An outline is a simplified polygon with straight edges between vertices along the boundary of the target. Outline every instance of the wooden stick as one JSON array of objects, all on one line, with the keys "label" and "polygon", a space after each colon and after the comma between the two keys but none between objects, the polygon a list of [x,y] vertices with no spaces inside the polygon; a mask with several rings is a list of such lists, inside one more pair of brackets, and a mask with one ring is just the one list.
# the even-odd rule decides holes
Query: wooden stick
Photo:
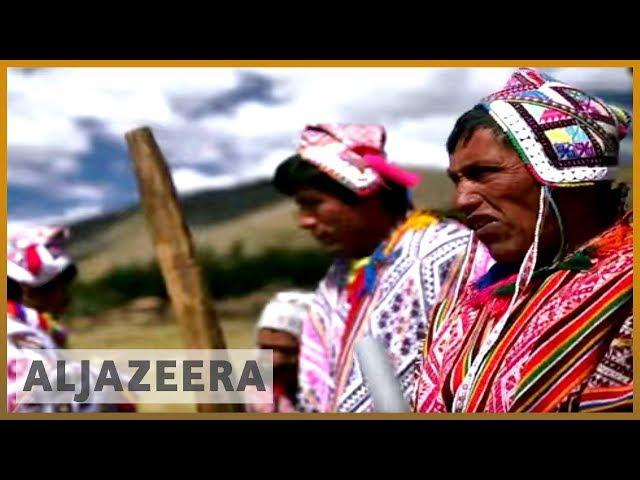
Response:
[{"label": "wooden stick", "polygon": [[[142,205],[145,211],[160,267],[172,305],[180,326],[186,347],[196,349],[226,349],[225,338],[216,317],[212,302],[202,279],[201,272],[194,255],[194,246],[191,234],[185,220],[168,167],[161,151],[148,127],[143,127],[128,132],[125,136],[136,173]],[[198,411],[205,412],[226,412],[238,410],[233,406],[225,404],[205,404],[197,403]]]}]

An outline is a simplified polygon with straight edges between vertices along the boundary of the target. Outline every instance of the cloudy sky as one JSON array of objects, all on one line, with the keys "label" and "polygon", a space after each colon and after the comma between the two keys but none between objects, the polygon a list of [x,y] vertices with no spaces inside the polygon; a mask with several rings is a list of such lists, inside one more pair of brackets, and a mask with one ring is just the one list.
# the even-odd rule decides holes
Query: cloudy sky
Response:
[{"label": "cloudy sky", "polygon": [[[445,168],[448,161],[443,144],[457,116],[486,94],[502,86],[513,69],[506,68],[93,68],[10,69],[8,76],[8,207],[10,224],[69,221],[122,208],[138,200],[137,190],[124,140],[126,131],[144,125],[151,127],[171,167],[176,186],[182,194],[268,177],[281,160],[294,152],[301,127],[312,122],[345,122],[382,123],[388,131],[388,155],[403,165]],[[545,70],[556,77],[630,109],[632,85],[630,73],[624,68],[563,68]],[[630,141],[622,145],[625,157],[630,159]]]}]

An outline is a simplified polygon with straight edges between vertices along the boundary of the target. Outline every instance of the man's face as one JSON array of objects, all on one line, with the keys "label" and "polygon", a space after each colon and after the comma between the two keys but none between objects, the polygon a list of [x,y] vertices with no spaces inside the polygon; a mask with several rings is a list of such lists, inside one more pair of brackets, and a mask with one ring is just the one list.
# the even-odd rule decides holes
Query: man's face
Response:
[{"label": "man's face", "polygon": [[258,348],[273,350],[274,381],[282,384],[290,388],[297,385],[299,345],[298,339],[289,333],[268,328],[259,329],[257,342]]},{"label": "man's face", "polygon": [[353,258],[357,258],[371,254],[372,232],[371,223],[381,216],[380,203],[376,203],[373,199],[364,199],[356,205],[350,205],[333,195],[311,187],[302,187],[294,194],[294,200],[299,207],[298,222],[299,227],[309,231],[331,254],[342,255]]},{"label": "man's face", "polygon": [[[534,238],[540,191],[540,186],[530,174],[516,152],[502,143],[489,128],[482,128],[475,131],[466,144],[459,144],[450,157],[450,166],[447,172],[455,185],[455,204],[466,216],[465,223],[489,249],[494,259],[499,262],[521,262]],[[546,238],[554,234],[547,229],[544,233]]]}]

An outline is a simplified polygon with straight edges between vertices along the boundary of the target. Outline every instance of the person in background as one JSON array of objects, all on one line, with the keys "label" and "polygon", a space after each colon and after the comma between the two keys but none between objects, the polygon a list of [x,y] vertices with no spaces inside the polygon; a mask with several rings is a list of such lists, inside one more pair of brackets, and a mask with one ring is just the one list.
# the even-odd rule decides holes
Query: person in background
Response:
[{"label": "person in background", "polygon": [[[41,360],[51,370],[55,369],[57,356],[54,349],[67,348],[68,333],[55,318],[61,316],[67,309],[71,301],[70,287],[77,274],[77,269],[66,250],[66,243],[69,237],[69,230],[63,227],[39,227],[20,231],[8,237],[7,264],[7,375],[8,386],[7,407],[9,412],[135,412],[136,408],[125,395],[119,404],[91,403],[30,404],[17,401],[18,390],[25,380],[29,366],[33,360]],[[91,371],[94,380],[98,373]]]},{"label": "person in background", "polygon": [[63,227],[39,227],[20,231],[8,237],[7,264],[7,276],[21,291],[21,302],[8,301],[8,311],[15,319],[32,327],[40,329],[51,337],[58,348],[65,348],[68,338],[68,332],[57,320],[65,312],[71,302],[70,287],[77,275],[77,268],[64,248],[69,237],[69,230]]},{"label": "person in background", "polygon": [[254,404],[247,410],[255,412],[292,412],[296,411],[298,384],[299,350],[300,337],[303,324],[310,314],[310,310],[313,299],[313,294],[309,292],[293,291],[284,291],[277,294],[266,304],[256,325],[256,345],[262,349],[269,349],[273,351],[273,403],[269,405],[265,404]]}]

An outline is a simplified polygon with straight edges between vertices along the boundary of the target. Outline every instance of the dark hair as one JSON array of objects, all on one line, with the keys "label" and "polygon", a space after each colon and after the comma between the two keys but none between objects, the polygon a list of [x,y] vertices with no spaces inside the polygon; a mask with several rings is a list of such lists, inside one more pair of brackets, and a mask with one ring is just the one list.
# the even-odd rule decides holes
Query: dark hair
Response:
[{"label": "dark hair", "polygon": [[616,184],[612,181],[596,182],[596,195],[600,200],[597,202],[603,210],[604,216],[608,221],[612,223],[624,214],[627,210],[627,205],[630,189],[625,183],[621,182]]},{"label": "dark hair", "polygon": [[359,199],[357,194],[333,179],[314,165],[303,159],[298,153],[288,158],[277,167],[273,180],[273,185],[281,192],[289,196],[293,196],[297,190],[305,186],[312,187],[333,195],[348,204],[352,205],[358,203]]},{"label": "dark hair", "polygon": [[507,146],[512,147],[503,131],[486,109],[480,105],[476,106],[459,117],[456,122],[453,129],[448,138],[446,144],[447,152],[451,155],[455,150],[461,141],[464,146],[470,139],[476,130],[483,128],[489,128],[496,138],[500,140]]},{"label": "dark hair", "polygon": [[22,300],[22,289],[19,283],[12,279],[7,276],[7,300],[19,302]]},{"label": "dark hair", "polygon": [[561,191],[566,194],[570,195],[579,190],[588,193],[594,200],[595,208],[599,210],[607,223],[611,224],[621,217],[628,209],[627,203],[629,199],[629,186],[622,182],[616,184],[612,181],[598,181],[594,185],[577,187],[576,189],[553,189],[552,194],[560,195]]},{"label": "dark hair", "polygon": [[78,275],[78,270],[75,264],[71,264],[62,271],[56,279],[61,279],[59,280],[66,283],[70,283],[74,281]]},{"label": "dark hair", "polygon": [[71,264],[63,270],[63,271],[48,282],[35,288],[37,290],[44,292],[50,291],[56,288],[61,284],[70,284],[74,281],[78,274],[77,267],[73,264]]},{"label": "dark hair", "polygon": [[396,218],[404,216],[413,206],[409,193],[406,187],[395,183],[387,181],[385,185],[379,192],[383,206],[387,212]]},{"label": "dark hair", "polygon": [[[357,205],[362,199],[357,194],[335,180],[311,163],[303,159],[300,155],[296,154],[290,157],[280,164],[277,168],[272,182],[276,189],[288,196],[294,195],[296,191],[304,186],[312,187],[334,196],[349,205]],[[395,217],[402,216],[412,207],[406,187],[387,181],[378,193],[386,211]]]}]

